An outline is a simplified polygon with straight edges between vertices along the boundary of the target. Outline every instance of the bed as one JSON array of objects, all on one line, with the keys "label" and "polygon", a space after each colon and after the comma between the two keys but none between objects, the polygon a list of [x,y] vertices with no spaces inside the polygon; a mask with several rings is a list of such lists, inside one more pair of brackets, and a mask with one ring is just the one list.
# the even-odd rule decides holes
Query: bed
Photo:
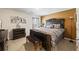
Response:
[{"label": "bed", "polygon": [[[51,36],[51,44],[53,42],[54,45],[56,43],[57,45],[57,42],[61,39],[58,39],[63,37],[64,29],[60,28],[61,29],[54,29],[42,28],[39,28],[35,29],[32,30],[38,30],[40,32]],[[54,44],[54,42],[55,42],[55,43]]]},{"label": "bed", "polygon": [[61,40],[62,38],[63,40],[64,34],[64,19],[58,19],[60,20],[56,19],[51,19],[46,21],[46,26],[44,27],[33,29],[30,30],[30,35],[31,37],[35,37],[39,38],[42,42],[42,44],[46,51],[47,50],[51,50],[51,47],[55,47],[57,43],[58,44]]}]

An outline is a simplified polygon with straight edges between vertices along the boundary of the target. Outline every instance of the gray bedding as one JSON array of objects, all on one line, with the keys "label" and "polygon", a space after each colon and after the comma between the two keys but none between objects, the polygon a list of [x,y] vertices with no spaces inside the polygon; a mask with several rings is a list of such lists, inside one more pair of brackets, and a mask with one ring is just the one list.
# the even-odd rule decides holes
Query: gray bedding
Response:
[{"label": "gray bedding", "polygon": [[53,46],[55,46],[58,40],[59,42],[64,32],[64,29],[62,28],[56,29],[52,28],[54,29],[42,28],[36,28],[38,29],[34,29],[40,31],[42,33],[43,33],[47,34],[51,36],[51,42]]}]

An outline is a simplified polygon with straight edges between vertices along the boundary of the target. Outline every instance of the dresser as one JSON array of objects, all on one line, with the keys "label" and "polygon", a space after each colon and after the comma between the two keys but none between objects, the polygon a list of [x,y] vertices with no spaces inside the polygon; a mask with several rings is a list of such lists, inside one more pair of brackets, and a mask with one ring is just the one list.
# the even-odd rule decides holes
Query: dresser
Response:
[{"label": "dresser", "polygon": [[17,29],[13,29],[13,40],[18,39],[24,37],[25,37],[26,33],[25,32],[25,28],[15,28]]},{"label": "dresser", "polygon": [[0,51],[4,51],[7,50],[8,46],[7,45],[7,35],[8,31],[3,29],[0,29]]}]

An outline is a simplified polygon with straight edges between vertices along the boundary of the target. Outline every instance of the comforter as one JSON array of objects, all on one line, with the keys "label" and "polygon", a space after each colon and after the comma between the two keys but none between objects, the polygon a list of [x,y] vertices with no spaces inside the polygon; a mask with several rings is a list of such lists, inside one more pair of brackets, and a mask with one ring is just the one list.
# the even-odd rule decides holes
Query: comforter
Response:
[{"label": "comforter", "polygon": [[64,32],[64,29],[62,28],[57,29],[53,28],[54,29],[42,28],[37,28],[33,30],[37,30],[41,32],[42,33],[47,34],[51,36],[51,41],[52,45],[55,45],[57,41],[61,40],[59,39]]}]

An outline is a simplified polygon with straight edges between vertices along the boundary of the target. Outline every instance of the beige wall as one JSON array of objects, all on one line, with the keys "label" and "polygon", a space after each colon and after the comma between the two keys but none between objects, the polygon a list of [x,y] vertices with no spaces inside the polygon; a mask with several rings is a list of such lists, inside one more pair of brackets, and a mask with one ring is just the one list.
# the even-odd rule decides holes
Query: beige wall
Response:
[{"label": "beige wall", "polygon": [[[26,22],[28,23],[24,24],[21,24],[21,28],[26,28],[26,35],[29,35],[29,31],[32,27],[32,19],[31,15],[29,15],[23,12],[12,9],[0,9],[0,20],[2,20],[2,28],[4,29],[8,29],[9,34],[13,28],[16,28],[16,24],[14,24],[10,22],[11,18],[9,17],[14,16],[19,16],[25,18],[26,18]],[[11,38],[7,38],[10,39],[13,37],[9,35],[7,36]]]},{"label": "beige wall", "polygon": [[77,19],[76,28],[77,29],[76,32],[76,39],[79,39],[79,8],[76,9],[77,13],[76,11],[77,15]]}]

